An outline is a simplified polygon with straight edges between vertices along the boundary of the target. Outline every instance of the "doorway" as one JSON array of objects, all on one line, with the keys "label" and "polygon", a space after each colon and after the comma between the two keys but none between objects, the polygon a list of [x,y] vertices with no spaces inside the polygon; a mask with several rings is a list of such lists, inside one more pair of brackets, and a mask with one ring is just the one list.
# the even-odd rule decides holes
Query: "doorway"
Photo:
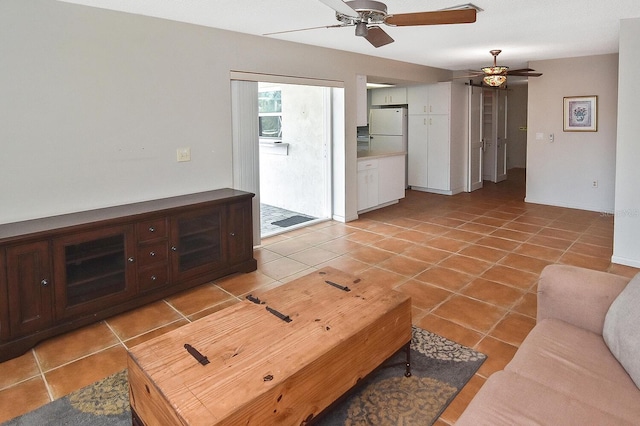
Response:
[{"label": "doorway", "polygon": [[232,114],[234,134],[234,188],[255,192],[254,203],[254,243],[259,244],[261,238],[286,232],[329,219],[332,215],[332,165],[331,161],[335,91],[344,89],[320,85],[284,82],[273,76],[266,80],[246,81],[232,80]]}]

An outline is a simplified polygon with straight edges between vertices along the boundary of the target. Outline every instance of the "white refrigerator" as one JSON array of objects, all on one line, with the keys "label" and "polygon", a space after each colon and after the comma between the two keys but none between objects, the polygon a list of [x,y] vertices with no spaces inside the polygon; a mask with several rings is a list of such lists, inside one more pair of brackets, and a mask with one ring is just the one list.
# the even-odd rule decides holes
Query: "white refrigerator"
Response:
[{"label": "white refrigerator", "polygon": [[380,108],[380,109],[370,109],[369,132],[369,149],[374,152],[407,152],[407,146],[408,113],[407,108]]}]

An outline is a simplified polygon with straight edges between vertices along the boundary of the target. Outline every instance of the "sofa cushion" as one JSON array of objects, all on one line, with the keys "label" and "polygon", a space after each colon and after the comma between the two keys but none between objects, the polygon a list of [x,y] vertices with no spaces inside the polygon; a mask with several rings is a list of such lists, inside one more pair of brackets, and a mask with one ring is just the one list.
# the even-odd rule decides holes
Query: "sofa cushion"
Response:
[{"label": "sofa cushion", "polygon": [[640,274],[637,274],[627,285],[617,298],[612,303],[606,315],[603,330],[603,337],[610,350],[631,377],[639,389],[640,387]]},{"label": "sofa cushion", "polygon": [[634,421],[628,421],[584,403],[565,394],[557,392],[541,384],[516,374],[504,371],[500,371],[493,374],[485,383],[456,422],[456,426],[505,425],[614,425],[634,424]]},{"label": "sofa cushion", "polygon": [[518,374],[562,394],[615,416],[619,416],[629,422],[636,422],[640,417],[640,391],[626,372],[611,353],[600,335],[574,326],[559,320],[547,319],[538,323],[523,342],[511,362],[505,367],[505,371]]}]

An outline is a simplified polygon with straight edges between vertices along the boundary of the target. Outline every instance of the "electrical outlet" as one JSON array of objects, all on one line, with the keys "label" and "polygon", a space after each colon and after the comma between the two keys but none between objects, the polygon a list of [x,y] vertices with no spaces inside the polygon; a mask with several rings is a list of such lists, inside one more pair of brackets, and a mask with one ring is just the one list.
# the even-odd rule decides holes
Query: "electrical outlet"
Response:
[{"label": "electrical outlet", "polygon": [[598,180],[593,180],[592,182],[592,186],[593,188],[597,188],[598,186]]},{"label": "electrical outlet", "polygon": [[187,162],[191,160],[190,155],[190,148],[178,148],[177,151],[177,161],[180,162]]}]

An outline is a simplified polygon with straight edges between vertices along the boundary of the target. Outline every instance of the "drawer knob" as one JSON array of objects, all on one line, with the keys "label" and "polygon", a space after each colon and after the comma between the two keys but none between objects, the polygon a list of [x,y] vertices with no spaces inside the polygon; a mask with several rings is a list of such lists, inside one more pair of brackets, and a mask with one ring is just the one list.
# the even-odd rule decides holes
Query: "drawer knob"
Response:
[{"label": "drawer knob", "polygon": [[234,232],[230,232],[230,236],[235,236],[235,233]]},{"label": "drawer knob", "polygon": [[157,279],[158,278],[154,275],[152,275],[151,278],[152,281],[156,281]]},{"label": "drawer knob", "polygon": [[48,279],[42,279],[41,284],[43,287],[47,287],[49,283]]},{"label": "drawer knob", "polygon": [[172,246],[171,249],[172,251],[177,252],[178,250],[179,249],[175,246]]},{"label": "drawer knob", "polygon": [[128,262],[132,263],[136,260],[132,257],[130,257],[126,260],[128,260]]},{"label": "drawer knob", "polygon": [[153,251],[152,251],[148,254],[152,257],[155,257],[156,253]]},{"label": "drawer knob", "polygon": [[152,226],[150,227],[149,228],[149,232],[155,232],[155,228]]}]

